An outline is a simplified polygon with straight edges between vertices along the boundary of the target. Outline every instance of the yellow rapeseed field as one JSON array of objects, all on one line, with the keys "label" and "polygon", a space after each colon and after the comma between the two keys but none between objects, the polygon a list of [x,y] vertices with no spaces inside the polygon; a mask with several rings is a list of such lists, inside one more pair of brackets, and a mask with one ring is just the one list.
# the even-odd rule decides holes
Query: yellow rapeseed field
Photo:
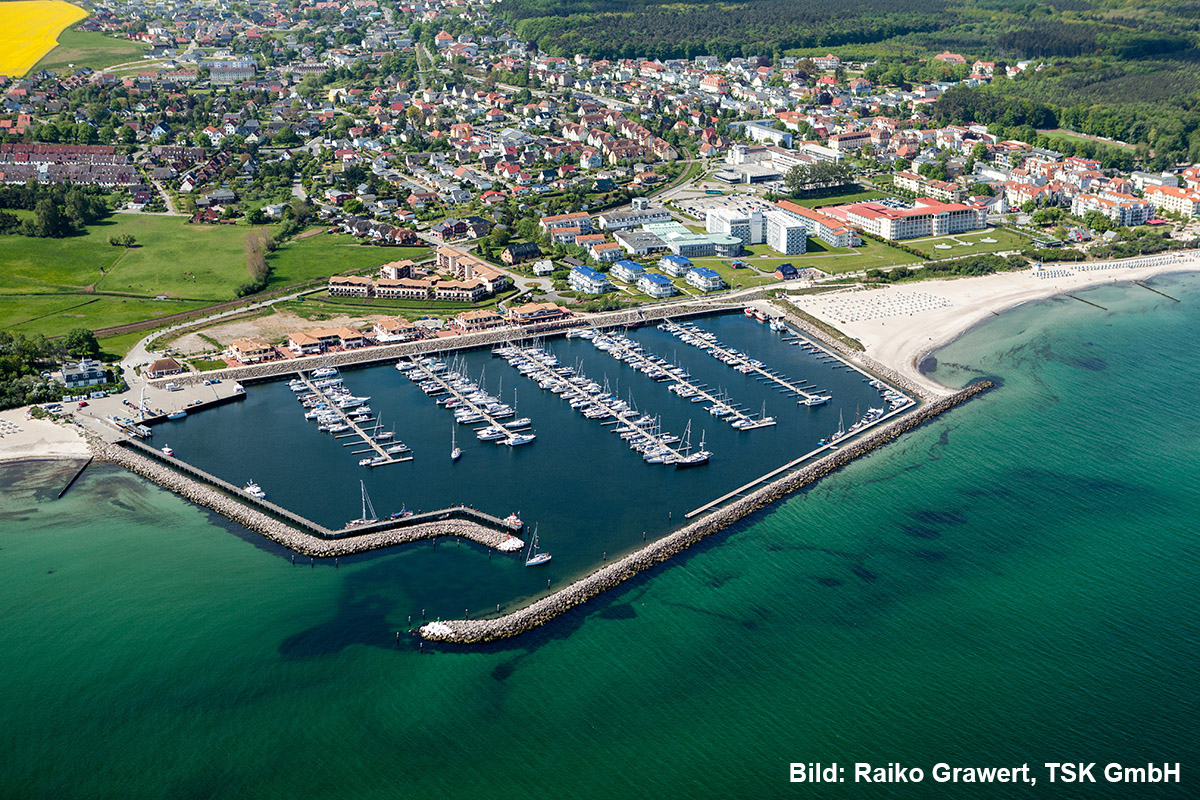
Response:
[{"label": "yellow rapeseed field", "polygon": [[0,74],[12,76],[23,76],[48,52],[56,46],[59,34],[67,27],[85,18],[88,14],[84,9],[60,0],[19,0],[15,2],[0,2]]}]

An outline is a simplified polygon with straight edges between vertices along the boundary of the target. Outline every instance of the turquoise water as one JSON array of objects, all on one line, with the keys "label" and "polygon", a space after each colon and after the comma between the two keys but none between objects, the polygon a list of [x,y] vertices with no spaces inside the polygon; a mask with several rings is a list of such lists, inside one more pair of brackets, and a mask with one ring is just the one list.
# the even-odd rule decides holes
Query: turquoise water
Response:
[{"label": "turquoise water", "polygon": [[[436,580],[449,603],[482,575],[487,556],[468,548],[412,549],[313,567],[291,564],[255,538],[133,476],[111,468],[91,469],[62,501],[52,501],[69,471],[57,466],[0,467],[0,725],[6,732],[0,795],[11,797],[744,797],[1190,797],[1196,795],[1200,580],[1200,426],[1192,410],[1200,330],[1200,280],[1177,276],[1154,284],[1185,302],[1177,304],[1137,287],[1106,287],[1085,294],[1108,312],[1067,299],[1016,309],[938,353],[938,376],[958,384],[980,373],[1001,378],[1003,386],[563,620],[503,646],[420,653],[410,638],[394,636]],[[998,766],[1065,761],[1183,762],[1182,786],[1048,786],[1041,768],[1037,787],[793,785],[786,782],[790,761]]]}]

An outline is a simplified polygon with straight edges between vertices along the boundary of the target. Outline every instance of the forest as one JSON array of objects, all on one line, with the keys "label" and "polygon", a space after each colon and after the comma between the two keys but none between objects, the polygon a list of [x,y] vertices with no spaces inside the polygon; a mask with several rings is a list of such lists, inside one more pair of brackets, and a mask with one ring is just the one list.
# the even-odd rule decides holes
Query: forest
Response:
[{"label": "forest", "polygon": [[1189,0],[914,0],[901,5],[883,0],[846,0],[833,6],[821,0],[745,0],[737,4],[699,0],[506,0],[500,12],[516,25],[516,34],[556,56],[581,53],[598,58],[689,58],[697,55],[734,56],[777,55],[790,50],[810,51],[847,47],[857,54],[928,56],[947,48],[987,60],[1092,56],[1108,56],[1125,60],[1167,56],[1193,49],[1200,26],[1200,2]]}]

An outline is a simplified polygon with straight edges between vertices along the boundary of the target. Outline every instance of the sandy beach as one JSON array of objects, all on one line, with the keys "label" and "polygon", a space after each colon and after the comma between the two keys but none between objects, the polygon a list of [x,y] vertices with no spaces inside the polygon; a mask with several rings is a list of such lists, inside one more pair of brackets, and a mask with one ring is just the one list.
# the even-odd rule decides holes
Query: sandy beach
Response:
[{"label": "sandy beach", "polygon": [[946,344],[989,317],[1022,304],[1104,284],[1147,279],[1163,273],[1200,270],[1200,252],[1190,251],[1183,257],[1174,254],[1081,265],[1056,265],[1046,268],[1054,277],[1036,277],[1033,271],[1002,273],[981,277],[926,281],[874,288],[857,287],[822,295],[794,295],[787,298],[801,309],[864,343],[867,355],[937,395],[947,395],[952,391],[918,372],[917,365],[930,352]]},{"label": "sandy beach", "polygon": [[26,418],[25,409],[13,409],[0,412],[0,461],[11,461],[45,459],[86,459],[91,455],[85,439],[73,425],[56,423],[49,420]]}]

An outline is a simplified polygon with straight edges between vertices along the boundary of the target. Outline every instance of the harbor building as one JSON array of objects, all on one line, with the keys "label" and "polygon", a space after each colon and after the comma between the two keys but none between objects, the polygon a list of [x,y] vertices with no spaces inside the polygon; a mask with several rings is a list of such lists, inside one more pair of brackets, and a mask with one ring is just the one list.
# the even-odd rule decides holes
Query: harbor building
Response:
[{"label": "harbor building", "polygon": [[183,367],[173,358],[168,357],[154,362],[148,367],[145,373],[146,377],[153,379],[179,374],[183,372]]},{"label": "harbor building", "polygon": [[380,319],[375,321],[372,333],[377,342],[381,344],[400,343],[424,338],[426,331],[401,316]]},{"label": "harbor building", "polygon": [[545,302],[541,303],[533,302],[508,309],[506,316],[509,322],[520,325],[528,325],[549,323],[569,320],[573,315],[568,309],[553,303]]},{"label": "harbor building", "polygon": [[503,326],[507,324],[505,318],[493,309],[478,309],[458,314],[450,323],[450,328],[464,333],[485,330]]},{"label": "harbor building", "polygon": [[614,288],[611,283],[605,275],[587,266],[575,266],[568,275],[568,284],[572,290],[589,294],[602,294]]},{"label": "harbor building", "polygon": [[719,290],[725,288],[725,283],[718,273],[711,269],[702,267],[694,267],[686,274],[685,279],[687,283],[702,291],[706,292]]},{"label": "harbor building", "polygon": [[82,358],[79,362],[71,364],[64,364],[61,370],[64,384],[69,389],[74,389],[86,386],[107,384],[106,372],[101,362]]},{"label": "harbor building", "polygon": [[659,299],[673,296],[678,290],[668,277],[654,273],[645,273],[637,281],[638,289],[650,297]]},{"label": "harbor building", "polygon": [[243,364],[252,364],[274,359],[277,355],[273,346],[263,338],[257,337],[246,337],[235,339],[230,345],[229,354]]},{"label": "harbor building", "polygon": [[643,266],[636,262],[628,260],[622,260],[615,263],[610,270],[610,275],[616,279],[628,283],[636,283],[641,276],[645,274],[645,270]]}]

